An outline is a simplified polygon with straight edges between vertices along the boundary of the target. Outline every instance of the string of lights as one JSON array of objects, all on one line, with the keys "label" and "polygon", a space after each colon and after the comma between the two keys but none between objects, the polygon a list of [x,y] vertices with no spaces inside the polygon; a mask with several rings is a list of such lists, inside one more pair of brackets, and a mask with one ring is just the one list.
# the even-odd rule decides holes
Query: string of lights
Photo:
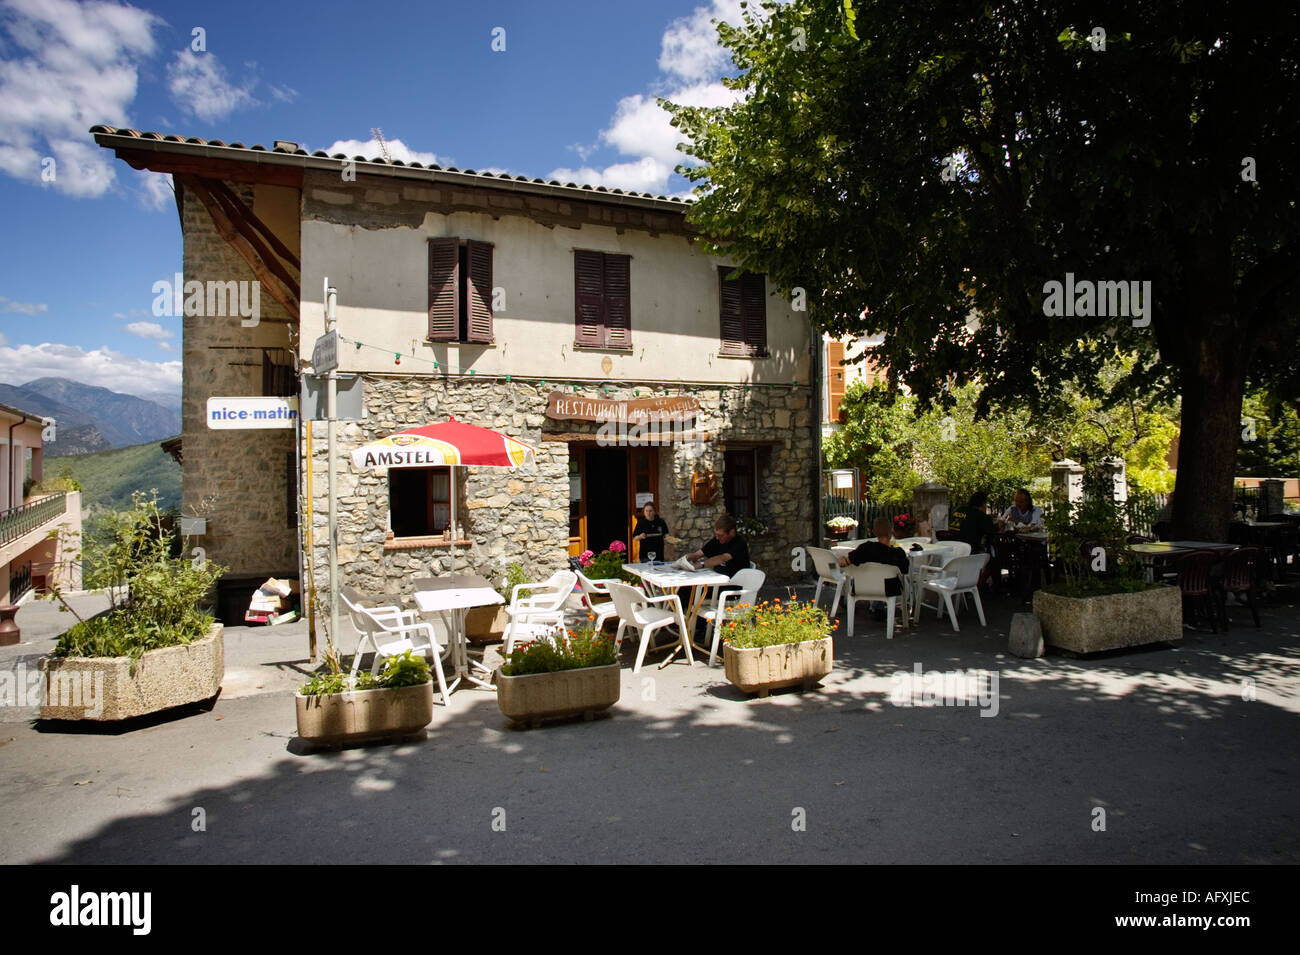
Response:
[{"label": "string of lights", "polygon": [[[658,389],[666,391],[673,389],[694,394],[701,390],[732,388],[748,391],[765,387],[772,391],[778,383],[761,383],[743,382],[707,384],[685,382],[664,382],[656,386],[644,385],[636,386],[593,379],[548,379],[535,376],[522,376],[510,374],[479,374],[476,369],[458,373],[451,372],[442,362],[411,353],[407,355],[387,347],[372,344],[340,335],[339,342],[355,346],[355,350],[368,349],[385,354],[392,354],[394,367],[402,367],[403,363],[426,366],[442,374],[447,380],[491,380],[522,383],[537,383],[538,387],[545,388],[549,381],[559,389],[570,385],[575,392],[585,385],[600,387],[607,396],[618,386],[625,390],[632,390],[634,397],[640,397],[643,389],[650,397]],[[780,382],[782,387],[803,388],[795,378],[788,382]]]}]

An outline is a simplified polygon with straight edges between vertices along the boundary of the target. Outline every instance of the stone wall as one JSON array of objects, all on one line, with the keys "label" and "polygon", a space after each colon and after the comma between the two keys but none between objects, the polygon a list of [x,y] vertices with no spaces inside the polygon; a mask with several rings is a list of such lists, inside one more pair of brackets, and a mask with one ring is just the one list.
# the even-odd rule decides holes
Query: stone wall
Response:
[{"label": "stone wall", "polygon": [[[296,342],[291,341],[290,331],[285,310],[264,290],[260,296],[260,324],[245,328],[237,316],[192,316],[183,318],[183,383],[182,392],[183,460],[182,515],[207,518],[207,534],[193,539],[191,544],[205,548],[207,559],[230,568],[230,575],[298,576],[298,532],[289,526],[286,457],[294,452],[294,430],[208,430],[205,405],[209,397],[262,395],[262,350],[270,348],[280,362],[291,362]],[[256,277],[246,262],[218,233],[206,209],[195,196],[183,196],[184,280],[253,281]],[[227,183],[248,207],[253,205],[253,185]],[[297,246],[297,236],[282,236],[291,249]]]},{"label": "stone wall", "polygon": [[[364,377],[366,420],[338,424],[337,461],[340,581],[367,593],[411,594],[415,578],[449,572],[449,548],[440,542],[404,549],[385,546],[389,505],[387,473],[355,471],[348,456],[354,448],[402,429],[443,420],[449,417],[502,431],[537,448],[537,466],[512,469],[458,468],[458,514],[473,545],[459,550],[458,569],[492,575],[496,583],[508,563],[520,560],[535,579],[567,566],[569,441],[597,440],[598,423],[550,420],[544,415],[552,386],[488,378],[368,375]],[[696,469],[712,469],[721,478],[727,448],[760,447],[760,513],[772,525],[769,534],[750,541],[753,559],[773,583],[793,581],[789,550],[812,541],[816,471],[807,387],[701,388],[694,394],[703,409],[696,429],[711,436],[708,442],[660,447],[660,507],[674,534],[691,542],[691,550],[712,536],[714,519],[723,511],[721,496],[714,506],[696,507],[690,503],[691,476]],[[323,593],[327,579],[327,492],[324,427],[313,430],[313,577]],[[634,397],[630,388],[610,388],[610,401]]]}]

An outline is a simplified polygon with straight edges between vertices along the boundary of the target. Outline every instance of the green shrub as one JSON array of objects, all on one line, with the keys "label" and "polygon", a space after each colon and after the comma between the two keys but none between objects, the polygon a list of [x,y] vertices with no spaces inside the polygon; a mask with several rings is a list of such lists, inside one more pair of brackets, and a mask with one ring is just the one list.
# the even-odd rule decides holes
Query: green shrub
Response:
[{"label": "green shrub", "polygon": [[[1061,596],[1080,597],[1139,592],[1155,585],[1145,582],[1143,565],[1138,557],[1128,549],[1126,520],[1119,504],[1114,500],[1108,479],[1101,471],[1085,474],[1083,498],[1079,502],[1055,501],[1046,511],[1044,520],[1052,556],[1061,572],[1060,579],[1043,589],[1049,593]],[[1099,555],[1093,555],[1098,546],[1104,552]]]},{"label": "green shrub", "polygon": [[833,626],[825,611],[816,605],[792,600],[784,603],[779,598],[753,605],[742,605],[723,627],[723,639],[737,649],[745,649],[816,640],[831,636]]},{"label": "green shrub", "polygon": [[386,658],[380,674],[376,676],[364,671],[358,673],[354,682],[340,670],[332,668],[326,672],[317,674],[298,691],[305,696],[325,695],[357,690],[404,687],[424,684],[431,681],[431,671],[428,663],[423,656],[415,656],[410,649],[401,654]]},{"label": "green shrub", "polygon": [[501,668],[502,675],[514,676],[561,671],[614,664],[619,659],[612,638],[597,633],[588,625],[575,630],[562,631],[557,627],[549,639],[539,639],[525,646],[515,647]]},{"label": "green shrub", "polygon": [[[80,620],[61,636],[51,655],[56,656],[127,656],[135,663],[146,651],[189,643],[206,635],[214,619],[199,606],[226,569],[217,565],[173,556],[176,532],[159,509],[156,492],[149,500],[139,491],[133,497],[133,510],[104,515],[97,533],[87,538],[81,553],[87,587],[107,588],[112,608],[105,614],[88,620]],[[57,586],[51,592],[71,611]]]}]

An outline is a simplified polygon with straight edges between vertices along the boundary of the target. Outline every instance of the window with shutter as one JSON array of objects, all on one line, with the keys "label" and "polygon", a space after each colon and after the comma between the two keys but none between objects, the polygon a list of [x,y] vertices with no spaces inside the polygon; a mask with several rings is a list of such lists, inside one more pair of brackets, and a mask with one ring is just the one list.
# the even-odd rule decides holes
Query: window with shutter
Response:
[{"label": "window with shutter", "polygon": [[827,420],[833,423],[841,421],[841,404],[846,392],[845,369],[843,362],[845,355],[844,343],[832,340],[826,344],[826,377],[828,389]]},{"label": "window with shutter", "polygon": [[728,356],[749,357],[763,357],[767,356],[766,325],[766,292],[764,275],[743,272],[734,278],[727,278],[735,269],[719,266],[720,296],[721,343],[719,354]]},{"label": "window with shutter", "polygon": [[490,343],[494,340],[492,302],[493,276],[492,262],[493,244],[471,240],[462,241],[457,237],[440,237],[429,239],[429,328],[428,337],[430,341]]},{"label": "window with shutter", "polygon": [[631,349],[630,282],[630,257],[585,250],[574,250],[575,285],[575,344],[579,346]]}]

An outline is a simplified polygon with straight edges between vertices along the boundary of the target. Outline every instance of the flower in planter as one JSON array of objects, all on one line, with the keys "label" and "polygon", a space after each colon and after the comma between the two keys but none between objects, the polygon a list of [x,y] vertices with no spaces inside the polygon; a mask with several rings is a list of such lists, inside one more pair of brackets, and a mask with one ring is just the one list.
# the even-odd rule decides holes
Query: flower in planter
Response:
[{"label": "flower in planter", "polygon": [[592,563],[594,558],[594,552],[589,549],[584,551],[579,555],[578,560],[581,566],[585,568],[589,567]]},{"label": "flower in planter", "polygon": [[620,540],[614,540],[609,546],[608,550],[609,550],[617,554],[621,554],[627,551],[626,545]]},{"label": "flower in planter", "polygon": [[843,516],[832,518],[826,522],[828,527],[838,530],[850,529],[856,527],[858,523],[854,518]]},{"label": "flower in planter", "polygon": [[893,520],[893,526],[897,536],[911,536],[916,527],[916,522],[910,513],[903,513],[896,516]]},{"label": "flower in planter", "polygon": [[825,611],[814,604],[792,600],[783,603],[778,599],[753,605],[742,605],[725,629],[725,641],[737,649],[779,645],[822,639],[830,636],[833,628]]},{"label": "flower in planter", "polygon": [[758,516],[751,516],[742,518],[737,521],[737,531],[747,538],[754,538],[762,536],[768,532],[769,526],[766,520]]},{"label": "flower in planter", "polygon": [[514,649],[500,669],[504,676],[517,676],[610,665],[619,661],[613,639],[607,635],[599,634],[590,626],[583,626],[576,630],[563,630],[557,627],[544,637]]}]

